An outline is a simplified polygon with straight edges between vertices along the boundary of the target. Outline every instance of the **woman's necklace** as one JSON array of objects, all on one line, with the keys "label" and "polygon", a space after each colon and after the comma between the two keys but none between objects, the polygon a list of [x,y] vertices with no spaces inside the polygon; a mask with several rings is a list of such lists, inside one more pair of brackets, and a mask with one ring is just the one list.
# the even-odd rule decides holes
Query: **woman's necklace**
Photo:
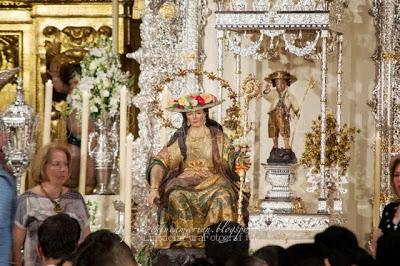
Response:
[{"label": "woman's necklace", "polygon": [[200,132],[200,134],[198,133],[200,130],[198,130],[197,135],[197,136],[195,135],[194,130],[191,130],[189,134],[189,136],[192,140],[197,141],[201,141],[206,137],[207,133],[207,127],[205,126],[201,128],[201,134]]},{"label": "woman's necklace", "polygon": [[40,186],[41,190],[49,200],[53,203],[54,207],[53,210],[57,213],[62,213],[64,210],[63,205],[62,207],[61,203],[62,187],[61,189],[58,197],[58,201],[50,197],[50,196],[41,184]]}]

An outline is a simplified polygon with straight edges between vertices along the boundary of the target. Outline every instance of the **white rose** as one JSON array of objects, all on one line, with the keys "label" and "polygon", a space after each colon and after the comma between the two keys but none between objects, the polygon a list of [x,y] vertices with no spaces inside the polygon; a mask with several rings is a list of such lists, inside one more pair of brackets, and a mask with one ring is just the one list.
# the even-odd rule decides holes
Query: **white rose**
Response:
[{"label": "white rose", "polygon": [[97,69],[98,65],[96,60],[93,60],[89,65],[89,69],[92,73],[93,72]]},{"label": "white rose", "polygon": [[90,106],[90,112],[93,113],[97,113],[98,112],[98,108],[94,105],[92,106]]},{"label": "white rose", "polygon": [[102,103],[102,99],[101,101],[100,97],[95,97],[92,99],[95,104],[101,104]]},{"label": "white rose", "polygon": [[89,51],[90,55],[92,55],[96,57],[100,57],[102,56],[102,52],[101,49],[97,48],[93,48]]},{"label": "white rose", "polygon": [[102,97],[106,97],[105,98],[109,97],[110,94],[108,90],[102,90],[101,93]]},{"label": "white rose", "polygon": [[103,71],[98,71],[97,73],[97,77],[100,79],[104,80],[107,79],[107,76],[105,72]]},{"label": "white rose", "polygon": [[111,83],[109,79],[104,79],[103,82],[105,88],[107,88],[111,87]]},{"label": "white rose", "polygon": [[93,86],[91,83],[87,82],[80,82],[78,88],[83,91],[90,91]]},{"label": "white rose", "polygon": [[111,98],[110,101],[110,106],[117,106],[118,104],[118,100],[115,98]]}]

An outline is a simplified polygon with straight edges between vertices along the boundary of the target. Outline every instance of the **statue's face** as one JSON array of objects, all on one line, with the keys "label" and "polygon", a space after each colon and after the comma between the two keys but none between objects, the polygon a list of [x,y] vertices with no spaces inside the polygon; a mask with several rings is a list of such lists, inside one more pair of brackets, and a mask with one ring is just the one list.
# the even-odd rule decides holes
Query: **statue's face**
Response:
[{"label": "statue's face", "polygon": [[275,79],[275,81],[276,89],[280,92],[284,91],[287,86],[286,80],[281,78],[277,78],[279,79]]},{"label": "statue's face", "polygon": [[195,127],[200,127],[204,125],[206,120],[206,114],[203,109],[191,112],[187,112],[186,115],[187,118],[189,123],[190,123],[190,126]]}]

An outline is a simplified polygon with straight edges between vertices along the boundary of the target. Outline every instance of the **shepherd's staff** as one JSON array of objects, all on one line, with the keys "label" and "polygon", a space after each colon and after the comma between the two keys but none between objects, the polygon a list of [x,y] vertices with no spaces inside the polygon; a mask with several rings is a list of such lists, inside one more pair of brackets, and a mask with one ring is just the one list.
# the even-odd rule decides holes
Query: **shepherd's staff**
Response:
[{"label": "shepherd's staff", "polygon": [[[315,80],[311,78],[309,82],[309,85],[306,90],[302,98],[302,100],[300,104],[300,107],[298,112],[299,114],[302,109],[303,105],[307,94],[310,89],[314,89],[316,85],[316,81]],[[299,119],[299,117],[298,116],[293,127],[293,133],[291,135],[290,143],[290,147],[292,147],[292,142],[293,144],[294,137],[297,127]]]},{"label": "shepherd's staff", "polygon": [[[239,186],[238,209],[238,223],[244,226],[244,218],[242,209],[243,205],[244,192],[245,188],[245,180],[246,174],[251,164],[249,154],[250,148],[247,142],[248,128],[248,114],[249,104],[252,99],[259,97],[261,90],[261,82],[258,81],[253,74],[249,74],[242,83],[241,87],[241,91],[243,98],[243,104],[240,105],[241,118],[243,119],[243,130],[238,147],[239,151],[239,159],[235,165],[235,172],[239,175],[240,179]],[[240,158],[241,155],[244,158]]]}]

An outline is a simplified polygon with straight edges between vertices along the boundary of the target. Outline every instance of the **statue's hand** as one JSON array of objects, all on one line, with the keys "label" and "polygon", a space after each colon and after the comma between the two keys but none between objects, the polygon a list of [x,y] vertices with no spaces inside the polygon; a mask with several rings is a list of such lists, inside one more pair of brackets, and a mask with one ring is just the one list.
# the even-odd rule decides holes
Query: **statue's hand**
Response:
[{"label": "statue's hand", "polygon": [[267,81],[265,88],[265,90],[263,92],[264,96],[265,95],[269,94],[271,90],[272,84],[270,81]]},{"label": "statue's hand", "polygon": [[160,203],[160,199],[159,192],[156,190],[151,190],[147,198],[148,203],[151,205],[159,205]]}]

